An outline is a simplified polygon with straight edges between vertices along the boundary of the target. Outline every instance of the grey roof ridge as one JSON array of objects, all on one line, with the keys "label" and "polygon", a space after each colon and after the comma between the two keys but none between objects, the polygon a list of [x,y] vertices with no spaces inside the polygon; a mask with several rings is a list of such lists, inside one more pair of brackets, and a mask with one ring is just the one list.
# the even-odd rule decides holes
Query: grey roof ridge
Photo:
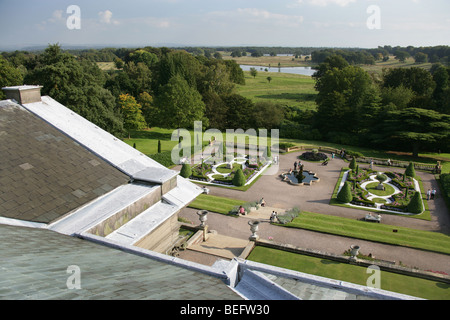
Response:
[{"label": "grey roof ridge", "polygon": [[[18,104],[27,110],[63,133],[74,141],[82,146],[123,173],[128,175],[132,180],[137,173],[144,172],[148,168],[157,168],[176,175],[178,173],[167,168],[130,146],[113,135],[102,129],[62,104],[48,96],[41,96],[43,101],[25,104]],[[56,120],[54,112],[47,113],[41,107],[46,104],[48,107],[53,109],[57,108],[61,112],[70,114],[76,123],[82,123],[86,130],[91,130],[95,129],[97,135],[100,133],[111,144],[118,145],[122,149],[127,149],[126,156],[126,160],[122,159],[119,160],[117,155],[113,155],[104,149],[104,144],[101,148],[90,144],[93,140],[86,136],[86,132],[80,133],[80,131],[72,131],[72,126],[67,124],[69,121],[62,121],[59,117]],[[157,179],[153,179],[151,182],[157,182]]]},{"label": "grey roof ridge", "polygon": [[235,258],[239,263],[242,272],[247,269],[273,274],[281,277],[285,277],[324,287],[332,288],[346,292],[382,300],[425,300],[420,298],[412,296],[394,292],[351,283],[343,281],[332,279],[291,270],[273,266],[239,258]]}]

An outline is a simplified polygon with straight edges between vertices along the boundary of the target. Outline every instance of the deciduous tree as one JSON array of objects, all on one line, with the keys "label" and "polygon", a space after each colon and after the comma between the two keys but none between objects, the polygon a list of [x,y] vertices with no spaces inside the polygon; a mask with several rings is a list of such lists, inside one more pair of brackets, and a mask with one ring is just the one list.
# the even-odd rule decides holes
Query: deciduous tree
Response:
[{"label": "deciduous tree", "polygon": [[145,129],[146,125],[144,117],[142,114],[141,105],[137,103],[134,97],[127,94],[123,94],[119,96],[119,104],[122,111],[123,116],[124,120],[124,128],[128,131],[130,139],[130,130],[138,130]]}]

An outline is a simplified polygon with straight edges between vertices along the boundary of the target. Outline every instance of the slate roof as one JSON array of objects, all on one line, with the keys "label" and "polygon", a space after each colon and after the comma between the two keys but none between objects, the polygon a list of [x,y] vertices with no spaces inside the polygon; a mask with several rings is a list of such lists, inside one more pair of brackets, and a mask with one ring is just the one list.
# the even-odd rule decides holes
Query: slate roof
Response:
[{"label": "slate roof", "polygon": [[21,106],[9,100],[0,101],[0,216],[8,218],[44,223],[49,223],[101,196],[121,185],[129,183],[129,177],[113,167],[100,158]]},{"label": "slate roof", "polygon": [[[132,254],[48,230],[0,225],[0,268],[1,272],[0,283],[0,299],[25,300],[44,300],[48,299],[69,300],[75,299],[88,300],[98,300],[102,299],[113,300],[149,300],[238,300],[243,299],[220,279],[206,274]],[[80,271],[80,289],[68,290],[67,283],[72,273],[67,272],[69,266],[78,266]]]}]

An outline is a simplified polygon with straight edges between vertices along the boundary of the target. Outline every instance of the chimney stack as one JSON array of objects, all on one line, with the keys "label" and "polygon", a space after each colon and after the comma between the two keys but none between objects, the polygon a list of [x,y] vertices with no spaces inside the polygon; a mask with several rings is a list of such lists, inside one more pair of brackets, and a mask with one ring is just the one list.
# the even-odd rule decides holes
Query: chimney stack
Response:
[{"label": "chimney stack", "polygon": [[16,100],[20,104],[25,104],[37,102],[41,102],[41,90],[42,86],[34,85],[21,85],[23,86],[5,87],[1,89],[5,92],[6,99],[12,99]]}]

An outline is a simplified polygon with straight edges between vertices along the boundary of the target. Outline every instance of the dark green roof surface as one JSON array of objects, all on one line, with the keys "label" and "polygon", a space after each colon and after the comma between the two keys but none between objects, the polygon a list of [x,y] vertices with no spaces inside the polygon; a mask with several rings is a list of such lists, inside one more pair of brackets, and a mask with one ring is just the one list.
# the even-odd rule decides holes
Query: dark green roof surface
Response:
[{"label": "dark green roof surface", "polygon": [[[74,299],[91,300],[103,299],[138,300],[142,299],[161,300],[238,300],[242,299],[218,278],[198,272],[135,255],[44,229],[35,229],[0,225],[0,299],[17,300],[31,299],[36,300],[57,299],[70,300]],[[67,282],[72,273],[67,273],[68,266],[77,265],[80,269],[80,281],[81,289],[67,289]]]},{"label": "dark green roof surface", "polygon": [[0,216],[34,222],[49,223],[72,211],[121,185],[128,183],[129,177],[125,175],[47,123],[19,105],[9,101],[2,101],[0,105]]}]

